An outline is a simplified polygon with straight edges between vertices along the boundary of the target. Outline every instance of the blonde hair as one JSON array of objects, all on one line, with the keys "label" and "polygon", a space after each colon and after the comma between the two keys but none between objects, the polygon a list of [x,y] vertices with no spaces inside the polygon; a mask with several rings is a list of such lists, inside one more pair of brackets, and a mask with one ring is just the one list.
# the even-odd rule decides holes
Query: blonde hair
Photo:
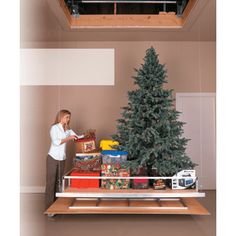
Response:
[{"label": "blonde hair", "polygon": [[[54,121],[53,125],[56,124],[60,123],[62,118],[66,115],[71,115],[71,112],[68,110],[63,110],[65,109],[61,110],[57,113],[55,120],[55,123]],[[69,128],[69,123],[67,125]]]}]

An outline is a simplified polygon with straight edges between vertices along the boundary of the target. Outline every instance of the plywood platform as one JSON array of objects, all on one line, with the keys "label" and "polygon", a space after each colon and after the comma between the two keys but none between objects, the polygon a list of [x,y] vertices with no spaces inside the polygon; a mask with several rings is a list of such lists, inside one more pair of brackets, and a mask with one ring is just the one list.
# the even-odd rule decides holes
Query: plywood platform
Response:
[{"label": "plywood platform", "polygon": [[62,214],[174,214],[197,215],[209,215],[209,213],[195,198],[171,199],[115,199],[105,198],[101,199],[89,198],[59,198],[46,210],[45,214],[51,215]]}]

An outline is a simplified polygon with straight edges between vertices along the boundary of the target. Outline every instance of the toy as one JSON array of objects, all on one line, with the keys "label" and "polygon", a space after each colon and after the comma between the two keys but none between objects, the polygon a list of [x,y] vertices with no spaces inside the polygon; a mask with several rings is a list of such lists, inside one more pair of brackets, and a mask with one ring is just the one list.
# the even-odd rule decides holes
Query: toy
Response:
[{"label": "toy", "polygon": [[172,178],[172,185],[171,183],[172,189],[186,189],[190,188],[192,189],[196,188],[196,175],[195,170],[182,170],[172,177],[188,177],[190,178],[176,179]]}]

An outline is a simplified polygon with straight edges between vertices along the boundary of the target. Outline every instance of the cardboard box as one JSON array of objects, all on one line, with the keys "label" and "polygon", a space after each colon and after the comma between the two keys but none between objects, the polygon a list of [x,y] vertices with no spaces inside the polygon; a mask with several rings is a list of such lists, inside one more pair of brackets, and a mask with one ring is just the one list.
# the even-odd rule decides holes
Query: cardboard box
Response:
[{"label": "cardboard box", "polygon": [[[195,189],[196,187],[196,174],[195,170],[182,170],[172,177],[178,177],[178,179],[173,178],[171,182],[171,185],[172,189]],[[181,177],[184,177],[182,180]]]},{"label": "cardboard box", "polygon": [[96,150],[95,138],[86,138],[88,139],[82,138],[84,139],[79,139],[75,140],[76,148],[76,153],[85,153],[94,152],[92,151]]},{"label": "cardboard box", "polygon": [[[72,179],[70,180],[71,185],[70,186],[74,188],[99,188],[99,179]],[[95,172],[82,171],[74,170],[73,170],[70,175],[71,176],[100,176],[100,172],[99,171]]]}]

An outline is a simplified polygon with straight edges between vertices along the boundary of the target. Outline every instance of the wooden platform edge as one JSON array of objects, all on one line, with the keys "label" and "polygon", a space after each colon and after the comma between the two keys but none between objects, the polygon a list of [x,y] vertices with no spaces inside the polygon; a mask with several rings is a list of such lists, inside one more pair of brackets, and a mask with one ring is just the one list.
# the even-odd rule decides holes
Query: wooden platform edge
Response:
[{"label": "wooden platform edge", "polygon": [[115,208],[111,206],[110,209],[108,205],[108,207],[91,207],[85,208],[87,207],[82,207],[79,209],[69,209],[69,207],[72,203],[75,200],[71,198],[59,198],[43,213],[49,216],[53,215],[64,214],[114,214],[112,215],[121,214],[159,214],[157,215],[162,214],[168,215],[166,214],[175,215],[210,215],[210,214],[207,209],[203,206],[194,198],[188,198],[182,199],[182,200],[186,207],[187,205],[187,209],[155,209],[148,207],[119,207]]}]

